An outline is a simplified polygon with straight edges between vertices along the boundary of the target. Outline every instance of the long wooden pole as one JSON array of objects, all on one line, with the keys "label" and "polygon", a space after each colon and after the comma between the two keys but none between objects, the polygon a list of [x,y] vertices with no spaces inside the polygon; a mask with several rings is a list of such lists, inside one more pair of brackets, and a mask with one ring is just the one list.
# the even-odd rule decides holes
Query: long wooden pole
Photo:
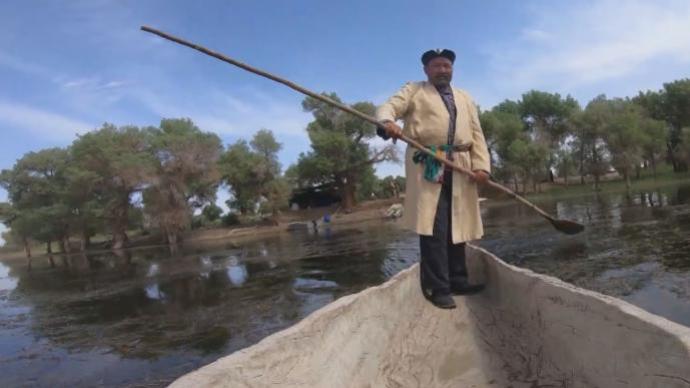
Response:
[{"label": "long wooden pole", "polygon": [[[243,69],[287,86],[292,89],[345,111],[377,126],[381,126],[380,122],[373,117],[356,110],[346,105],[309,90],[290,81],[251,66],[196,44],[147,26],[142,26],[141,30],[154,34],[163,38],[188,47]],[[504,186],[494,181],[488,181],[487,184],[505,193],[529,207],[548,220],[558,230],[568,234],[575,234],[584,230],[584,226],[569,220],[558,220],[531,202]],[[474,173],[467,169],[453,163],[414,140],[406,136],[402,135],[400,139],[452,169],[472,177]]]}]

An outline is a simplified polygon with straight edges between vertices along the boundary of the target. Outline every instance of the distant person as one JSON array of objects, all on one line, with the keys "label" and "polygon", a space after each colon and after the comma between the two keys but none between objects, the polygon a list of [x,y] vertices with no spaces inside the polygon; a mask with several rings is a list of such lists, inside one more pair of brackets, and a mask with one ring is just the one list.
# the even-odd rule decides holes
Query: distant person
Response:
[{"label": "distant person", "polygon": [[[383,124],[376,132],[385,139],[399,137],[403,134],[439,152],[443,152],[449,160],[473,171],[474,176],[470,177],[453,171],[408,145],[405,157],[406,191],[403,221],[405,226],[420,235],[421,264],[420,269],[421,286],[424,296],[437,307],[450,309],[456,307],[451,295],[469,294],[479,292],[484,288],[482,284],[469,284],[465,255],[465,242],[481,238],[483,234],[476,183],[487,183],[490,172],[490,157],[478,117],[477,109],[468,93],[451,86],[453,66],[456,57],[453,51],[436,49],[425,52],[421,58],[427,81],[408,83],[376,110],[377,119]],[[405,122],[402,130],[395,122],[400,119]]]}]

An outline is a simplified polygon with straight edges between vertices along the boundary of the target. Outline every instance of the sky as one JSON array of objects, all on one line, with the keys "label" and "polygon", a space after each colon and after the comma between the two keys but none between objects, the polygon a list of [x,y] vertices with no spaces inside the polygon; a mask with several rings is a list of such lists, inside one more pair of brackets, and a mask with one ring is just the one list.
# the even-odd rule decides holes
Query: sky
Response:
[{"label": "sky", "polygon": [[[216,132],[227,145],[264,128],[272,130],[283,147],[279,155],[283,168],[296,161],[299,153],[310,150],[305,128],[311,117],[301,109],[302,96],[288,88],[139,30],[140,25],[150,25],[286,78],[312,90],[336,92],[344,102],[371,101],[379,105],[406,82],[424,79],[419,56],[429,48],[450,48],[456,52],[454,85],[467,90],[484,110],[506,99],[517,99],[530,88],[574,96],[583,105],[599,94],[615,97],[634,96],[641,90],[659,90],[664,82],[690,77],[690,1],[413,1],[394,0],[315,1],[182,1],[80,0],[62,1],[2,0],[0,8],[0,169],[11,168],[16,160],[29,151],[69,145],[79,135],[108,122],[117,125],[157,126],[161,118],[190,117],[202,130]],[[377,166],[379,176],[404,174],[401,165],[390,163]],[[373,139],[372,144],[380,148],[384,141]],[[6,193],[0,189],[0,200],[6,200]]]}]

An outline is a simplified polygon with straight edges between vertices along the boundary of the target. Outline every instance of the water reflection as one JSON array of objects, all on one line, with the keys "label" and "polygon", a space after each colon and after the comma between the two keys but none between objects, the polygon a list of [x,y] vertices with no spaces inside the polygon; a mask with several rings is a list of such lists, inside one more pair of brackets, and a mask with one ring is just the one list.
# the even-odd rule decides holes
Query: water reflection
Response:
[{"label": "water reflection", "polygon": [[[54,381],[62,381],[64,385],[122,385],[132,383],[162,385],[194,367],[256,342],[265,336],[288,326],[322,306],[342,296],[381,282],[418,259],[416,249],[397,251],[410,236],[394,228],[377,225],[365,230],[332,230],[329,236],[307,233],[284,236],[248,244],[240,249],[227,246],[205,251],[197,246],[172,256],[166,251],[148,250],[125,253],[67,257],[54,268],[35,262],[30,273],[21,264],[0,267],[0,285],[7,284],[13,300],[25,310],[13,310],[2,304],[2,326],[8,326],[11,321],[19,328],[13,335],[17,345],[0,345],[5,357],[0,367],[0,382],[3,386],[20,385],[25,381],[33,381],[40,385],[50,385]],[[104,369],[107,363],[110,373],[105,381],[95,371]],[[35,371],[49,367],[56,372],[36,375]],[[75,366],[87,358],[90,366],[85,369]]]},{"label": "water reflection", "polygon": [[245,265],[240,263],[238,258],[234,256],[229,258],[227,268],[227,275],[232,285],[236,286],[240,286],[244,284],[248,277],[248,273]]},{"label": "water reflection", "polygon": [[[514,205],[506,203],[501,206],[489,207],[485,212],[487,234],[481,244],[507,261],[521,265],[542,273],[546,273],[587,288],[624,298],[647,309],[666,312],[675,309],[678,299],[664,298],[666,294],[651,286],[671,272],[687,274],[690,267],[690,185],[684,184],[646,190],[627,196],[623,193],[605,194],[594,194],[585,196],[543,201],[538,204],[547,209],[554,209],[558,217],[576,220],[586,225],[585,233],[573,236],[561,235],[533,214],[526,215]],[[612,280],[607,274],[612,270],[618,270],[637,267],[637,271],[625,271],[624,282],[618,278]],[[690,314],[665,314],[670,318],[690,326]],[[650,268],[646,277],[642,278],[636,276],[640,268]],[[680,301],[690,307],[690,300]],[[670,281],[678,282],[679,277],[673,277]],[[678,284],[667,284],[668,289]]]},{"label": "water reflection", "polygon": [[[327,228],[275,237],[241,246],[224,242],[215,247],[187,246],[175,255],[159,250],[121,251],[112,254],[82,255],[56,258],[54,267],[35,259],[33,271],[27,272],[23,261],[0,266],[0,372],[0,386],[34,385],[161,385],[198,366],[253,343],[274,332],[291,325],[318,308],[342,296],[379,284],[417,260],[419,252],[417,237],[386,223],[345,230]],[[526,208],[507,201],[482,207],[487,236],[480,244],[507,260],[585,287],[618,296],[677,321],[690,325],[690,257],[690,184],[641,192],[629,197],[621,194],[584,196],[540,202],[547,211],[586,224],[585,233],[573,236],[561,235]]]},{"label": "water reflection", "polygon": [[16,289],[17,283],[17,279],[9,275],[10,271],[10,268],[2,263],[0,263],[0,293],[2,293]]},{"label": "water reflection", "polygon": [[149,299],[160,300],[164,299],[165,295],[160,291],[158,283],[147,286],[145,289],[146,295]]}]

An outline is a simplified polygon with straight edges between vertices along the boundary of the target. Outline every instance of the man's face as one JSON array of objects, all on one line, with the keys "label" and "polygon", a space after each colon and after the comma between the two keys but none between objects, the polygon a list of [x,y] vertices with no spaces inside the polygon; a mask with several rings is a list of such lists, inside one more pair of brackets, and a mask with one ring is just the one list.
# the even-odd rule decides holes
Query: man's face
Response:
[{"label": "man's face", "polygon": [[430,61],[425,67],[424,65],[424,71],[428,78],[429,82],[436,86],[444,86],[449,85],[452,79],[453,67],[451,61],[446,58],[442,57],[436,57]]}]

